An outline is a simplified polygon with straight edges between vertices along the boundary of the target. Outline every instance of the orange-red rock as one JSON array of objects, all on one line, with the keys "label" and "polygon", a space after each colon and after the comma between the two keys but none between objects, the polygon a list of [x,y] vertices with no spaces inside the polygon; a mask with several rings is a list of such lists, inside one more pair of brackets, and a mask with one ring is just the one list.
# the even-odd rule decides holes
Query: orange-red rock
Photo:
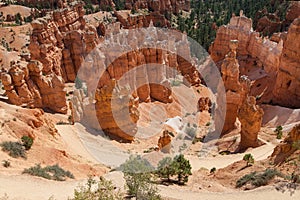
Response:
[{"label": "orange-red rock", "polygon": [[259,146],[258,138],[258,134],[260,130],[262,121],[262,118],[264,113],[262,109],[258,106],[257,107],[255,97],[251,96],[247,97],[243,104],[239,109],[238,116],[238,118],[241,123],[241,140],[239,148],[241,151],[246,149],[250,147],[254,148]]},{"label": "orange-red rock", "polygon": [[299,66],[300,60],[300,18],[296,18],[291,25],[288,32],[286,41],[284,43],[282,52],[280,60],[279,68],[273,93],[275,97],[273,100],[273,103],[289,107],[295,107],[300,108],[300,79],[299,81],[300,74],[300,70]]}]

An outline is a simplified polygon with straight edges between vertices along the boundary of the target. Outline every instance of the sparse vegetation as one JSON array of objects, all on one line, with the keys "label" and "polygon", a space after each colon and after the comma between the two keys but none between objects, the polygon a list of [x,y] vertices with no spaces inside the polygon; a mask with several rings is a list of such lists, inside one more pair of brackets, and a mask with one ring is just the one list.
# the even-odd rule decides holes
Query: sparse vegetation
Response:
[{"label": "sparse vegetation", "polygon": [[99,181],[94,180],[93,178],[89,178],[85,186],[81,186],[79,189],[75,189],[74,192],[74,198],[71,199],[73,200],[122,200],[123,198],[123,194],[119,191],[115,191],[115,187],[112,183],[112,182],[102,177],[101,176]]},{"label": "sparse vegetation", "polygon": [[82,88],[83,86],[82,80],[77,77],[76,76],[75,83],[75,88],[78,89]]},{"label": "sparse vegetation", "polygon": [[252,154],[245,154],[243,158],[243,160],[247,162],[247,166],[250,166],[254,164],[254,156],[253,158]]},{"label": "sparse vegetation", "polygon": [[206,126],[210,126],[211,124],[211,122],[207,122],[206,125]]},{"label": "sparse vegetation", "polygon": [[33,139],[31,137],[27,136],[23,136],[21,139],[23,143],[23,147],[24,146],[26,150],[29,150],[33,144]]},{"label": "sparse vegetation", "polygon": [[188,180],[188,176],[191,175],[192,175],[191,170],[191,166],[188,160],[183,157],[185,156],[181,154],[176,156],[175,155],[174,161],[173,159],[172,166],[173,166],[175,170],[175,175],[176,173],[177,177],[178,184],[185,184]]},{"label": "sparse vegetation", "polygon": [[172,79],[170,83],[172,87],[177,87],[181,85],[182,83],[182,81],[175,79],[173,79],[173,81]]},{"label": "sparse vegetation", "polygon": [[188,180],[188,176],[192,174],[191,171],[191,166],[188,160],[184,158],[185,157],[182,154],[175,156],[173,160],[169,157],[167,157],[160,161],[158,165],[158,169],[156,172],[160,178],[167,179],[168,182],[173,182],[171,179],[171,177],[177,176],[177,184],[181,185],[185,184]]},{"label": "sparse vegetation", "polygon": [[185,132],[189,137],[194,138],[196,134],[197,129],[193,127],[188,126],[185,128]]},{"label": "sparse vegetation", "polygon": [[60,121],[55,124],[57,125],[69,125],[71,123],[68,122]]},{"label": "sparse vegetation", "polygon": [[10,161],[6,160],[3,160],[2,163],[2,165],[6,168],[10,167],[11,165]]},{"label": "sparse vegetation", "polygon": [[139,156],[130,156],[130,158],[124,163],[119,167],[123,171],[125,180],[126,180],[126,184],[128,189],[128,194],[133,197],[137,199],[148,199],[157,200],[161,199],[160,195],[158,194],[158,190],[156,186],[152,183],[151,178],[152,180],[152,174],[150,173],[154,171],[154,169],[152,165],[146,160],[142,158]]},{"label": "sparse vegetation", "polygon": [[23,157],[21,158],[26,158],[26,152],[24,146],[19,142],[15,142],[7,141],[9,142],[5,142],[1,143],[2,151],[7,152],[8,152],[11,157],[16,158]]},{"label": "sparse vegetation", "polygon": [[63,169],[58,165],[47,166],[43,168],[42,168],[40,164],[36,164],[36,165],[27,169],[24,169],[23,174],[29,174],[33,176],[36,176],[51,180],[61,181],[65,181],[67,177],[68,178],[74,179],[74,175],[69,171],[67,171]]},{"label": "sparse vegetation", "polygon": [[257,187],[263,186],[268,184],[275,176],[278,176],[283,177],[283,175],[276,170],[274,169],[266,169],[265,171],[260,173],[254,172],[251,173],[246,175],[239,179],[236,183],[236,187],[241,187],[249,183],[254,186]]},{"label": "sparse vegetation", "polygon": [[188,144],[184,143],[179,147],[179,151],[180,153],[187,149],[187,145]]},{"label": "sparse vegetation", "polygon": [[283,130],[282,126],[277,126],[274,132],[275,132],[277,136],[275,137],[278,139],[282,139],[283,133],[282,129]]},{"label": "sparse vegetation", "polygon": [[216,172],[216,168],[214,166],[212,169],[211,167],[210,173],[215,173]]},{"label": "sparse vegetation", "polygon": [[173,166],[172,167],[172,162],[173,162],[172,158],[168,157],[165,157],[165,158],[160,161],[159,160],[158,166],[157,173],[160,178],[167,179],[170,183],[170,177],[174,175],[175,175],[175,170]]}]

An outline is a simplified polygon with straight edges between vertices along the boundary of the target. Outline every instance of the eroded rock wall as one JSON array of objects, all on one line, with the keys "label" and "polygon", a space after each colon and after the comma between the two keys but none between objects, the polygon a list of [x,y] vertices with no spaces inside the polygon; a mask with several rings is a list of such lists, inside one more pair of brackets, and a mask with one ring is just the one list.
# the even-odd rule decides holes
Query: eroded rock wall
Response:
[{"label": "eroded rock wall", "polygon": [[225,56],[229,50],[229,45],[231,40],[239,40],[239,46],[237,49],[237,59],[243,59],[250,58],[255,60],[267,74],[276,78],[276,84],[271,86],[273,93],[272,102],[283,106],[292,107],[300,107],[299,94],[299,79],[300,73],[299,66],[299,39],[300,35],[299,30],[299,18],[294,20],[287,34],[276,34],[271,39],[260,37],[260,34],[252,30],[252,21],[244,16],[242,15],[237,17],[233,17],[228,25],[222,26],[218,29],[216,39],[210,48],[211,58],[217,63],[221,63]]},{"label": "eroded rock wall", "polygon": [[78,3],[72,7],[55,11],[54,10],[53,15],[49,15],[43,18],[40,18],[32,22],[33,31],[29,48],[32,60],[39,60],[43,65],[43,73],[48,74],[55,73],[56,75],[63,76],[65,81],[74,81],[78,70],[86,54],[90,52],[98,43],[98,37],[96,28],[87,24],[83,18],[84,12],[82,4]]},{"label": "eroded rock wall", "polygon": [[157,1],[149,0],[126,0],[125,3],[125,7],[130,10],[133,9],[137,10],[138,9],[147,9],[151,11],[158,11],[163,14],[167,12],[171,12],[175,14],[177,14],[181,11],[179,10],[189,11],[190,9],[190,0],[155,0]]},{"label": "eroded rock wall", "polygon": [[284,43],[282,53],[280,59],[280,63],[275,86],[273,91],[274,97],[273,103],[278,104],[283,106],[299,108],[300,106],[300,18],[297,18],[291,25],[288,32],[286,41]]}]

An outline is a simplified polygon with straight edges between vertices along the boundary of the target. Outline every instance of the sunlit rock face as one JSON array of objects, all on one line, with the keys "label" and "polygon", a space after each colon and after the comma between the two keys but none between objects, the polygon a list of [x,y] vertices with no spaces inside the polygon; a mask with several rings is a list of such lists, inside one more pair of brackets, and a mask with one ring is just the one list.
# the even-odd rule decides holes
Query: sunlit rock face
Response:
[{"label": "sunlit rock face", "polygon": [[274,95],[270,99],[272,103],[288,107],[294,107],[298,108],[300,105],[299,96],[300,92],[299,89],[300,83],[299,81],[300,71],[298,66],[300,62],[299,57],[300,53],[299,42],[300,33],[299,32],[299,18],[295,19],[291,25],[287,33],[283,34],[275,34],[269,39],[265,37],[261,37],[258,32],[253,31],[252,26],[252,21],[244,16],[243,15],[232,17],[230,23],[227,25],[222,26],[218,28],[216,39],[210,48],[211,57],[215,62],[220,63],[225,59],[225,55],[230,51],[229,46],[231,40],[239,40],[239,45],[236,51],[237,59],[244,59],[248,58],[255,59],[266,73],[276,79],[275,85],[271,85],[268,87],[273,88],[271,93]]}]

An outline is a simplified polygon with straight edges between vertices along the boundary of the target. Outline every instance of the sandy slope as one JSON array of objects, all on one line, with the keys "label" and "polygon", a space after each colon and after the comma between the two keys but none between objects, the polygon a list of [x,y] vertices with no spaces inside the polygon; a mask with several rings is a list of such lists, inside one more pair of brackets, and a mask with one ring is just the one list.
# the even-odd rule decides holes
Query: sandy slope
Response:
[{"label": "sandy slope", "polygon": [[251,153],[256,161],[263,160],[267,158],[271,155],[275,146],[275,145],[263,140],[261,138],[259,139],[265,143],[266,144],[254,149],[249,149],[244,153],[240,153],[228,155],[219,155],[207,157],[200,157],[191,156],[187,155],[186,157],[189,159],[192,166],[192,169],[197,170],[201,168],[202,167],[208,169],[210,169],[214,167],[218,169],[223,168],[235,162],[242,160],[245,154],[250,153]]},{"label": "sandy slope", "polygon": [[[56,199],[61,200],[66,199],[73,195],[74,188],[85,183],[86,180],[59,182],[55,182],[33,177],[20,175],[14,176],[0,175],[0,197],[7,193],[10,198],[14,198],[20,200],[25,199],[40,200],[47,199],[52,196]],[[110,144],[108,146],[108,140],[99,136],[95,136],[88,134],[83,125],[77,124],[74,126],[66,125],[57,127],[63,139],[68,145],[69,150],[80,153],[80,155],[92,160],[104,161],[114,163],[121,162],[118,159],[124,160],[123,154],[126,154]],[[258,199],[284,199],[297,199],[299,196],[299,191],[291,198],[288,193],[280,193],[271,188],[255,190],[247,192],[239,191],[235,191],[228,193],[193,192],[177,186],[159,186],[160,192],[162,196],[167,196],[171,199],[231,199],[248,200],[257,198]],[[235,161],[242,159],[243,154],[235,154],[237,155],[220,156],[202,159],[197,161],[195,156],[190,158],[193,168],[196,169],[202,167],[210,168],[214,166],[218,168],[227,166]],[[274,147],[268,143],[256,149],[248,151],[253,154],[256,160],[260,160],[266,158]],[[107,178],[112,180],[119,187],[123,188],[124,182],[121,172],[113,172],[106,175]]]},{"label": "sandy slope", "polygon": [[283,126],[287,132],[289,128],[290,130],[292,126],[300,122],[300,109],[291,109],[278,106],[264,105],[262,107],[264,111],[263,122],[263,126],[275,128],[275,127],[280,125]]}]

